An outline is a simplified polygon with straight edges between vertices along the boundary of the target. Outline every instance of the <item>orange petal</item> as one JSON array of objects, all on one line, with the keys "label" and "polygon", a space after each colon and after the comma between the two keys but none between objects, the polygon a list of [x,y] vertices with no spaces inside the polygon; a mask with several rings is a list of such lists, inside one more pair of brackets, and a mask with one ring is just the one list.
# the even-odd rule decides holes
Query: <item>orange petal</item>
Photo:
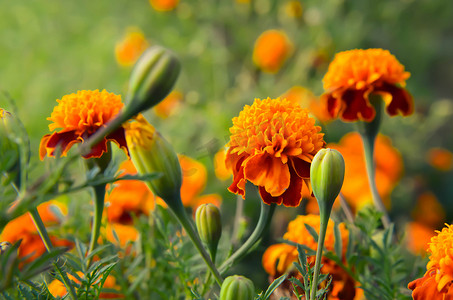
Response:
[{"label": "orange petal", "polygon": [[[411,94],[405,89],[399,87],[395,85],[384,83],[382,87],[375,90],[376,92],[380,92],[384,93],[383,97],[386,101],[386,109],[389,115],[394,116],[401,113],[404,117],[405,116],[412,114],[413,110],[413,100]],[[389,96],[386,100],[386,94]]]},{"label": "orange petal", "polygon": [[294,170],[290,167],[291,180],[290,184],[288,188],[283,194],[277,197],[272,197],[263,187],[259,187],[259,192],[262,199],[266,204],[270,204],[275,203],[279,205],[282,204],[288,207],[298,207],[302,199],[302,195],[303,179],[299,178],[296,174]]},{"label": "orange petal", "polygon": [[355,121],[359,120],[370,121],[375,118],[375,110],[369,102],[365,90],[346,90],[342,96],[342,100],[344,108],[341,114],[341,118],[346,121]]},{"label": "orange petal", "polygon": [[[73,131],[69,131],[65,132],[54,132],[49,138],[42,137],[47,139],[45,146],[47,150],[47,156],[54,156],[56,148],[59,147],[61,150],[61,156],[65,156],[74,143],[80,143],[79,136]],[[40,155],[42,151],[40,148]]]},{"label": "orange petal", "polygon": [[281,159],[273,157],[267,154],[257,154],[244,161],[244,170],[245,178],[257,186],[264,187],[269,194],[274,197],[282,195],[289,186],[290,184],[290,174],[288,165],[281,162]]},{"label": "orange petal", "polygon": [[265,271],[269,274],[273,276],[279,275],[284,273],[290,264],[297,259],[297,252],[296,247],[287,244],[282,243],[278,244],[274,244],[267,248],[263,255],[262,260],[262,264]]},{"label": "orange petal", "polygon": [[440,293],[437,289],[437,284],[434,278],[430,274],[425,274],[425,276],[409,283],[408,286],[409,289],[413,290],[412,294],[413,300],[422,300],[426,299],[435,300],[443,300],[445,295],[444,293]]}]

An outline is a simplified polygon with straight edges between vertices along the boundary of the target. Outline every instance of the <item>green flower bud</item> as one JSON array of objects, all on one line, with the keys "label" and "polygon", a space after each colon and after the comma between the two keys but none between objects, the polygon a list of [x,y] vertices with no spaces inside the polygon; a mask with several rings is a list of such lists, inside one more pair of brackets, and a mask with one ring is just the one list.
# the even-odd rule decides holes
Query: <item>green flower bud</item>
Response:
[{"label": "green flower bud", "polygon": [[200,205],[197,209],[195,217],[196,222],[196,226],[199,234],[202,241],[207,245],[211,255],[212,260],[215,261],[215,257],[222,230],[221,217],[218,207],[210,203]]},{"label": "green flower bud", "polygon": [[0,150],[2,154],[0,162],[0,169],[9,172],[18,167],[19,161],[19,150],[17,142],[16,132],[15,125],[16,121],[12,115],[12,114],[7,111],[0,108]]},{"label": "green flower bud", "polygon": [[160,46],[154,46],[147,49],[138,60],[132,71],[129,83],[129,88],[127,100],[131,102],[126,104],[125,111],[128,116],[131,117],[154,106],[164,99],[168,95],[177,79],[180,72],[180,62],[172,52]]},{"label": "green flower bud", "polygon": [[[182,182],[182,174],[180,164],[178,158],[171,145],[155,129],[152,125],[148,123],[142,115],[138,115],[137,117],[124,125],[126,140],[131,159],[139,174],[157,173],[161,173],[160,178],[149,180],[147,184],[154,194],[162,198],[173,210],[177,204],[182,206],[179,195]],[[178,201],[173,204],[172,201]]]},{"label": "green flower bud", "polygon": [[226,278],[223,283],[221,287],[220,293],[219,300],[250,300],[255,298],[255,290],[253,282],[249,279],[243,276],[234,275]]},{"label": "green flower bud", "polygon": [[2,242],[0,244],[0,255],[7,251],[12,245],[10,245],[12,244],[6,241]]},{"label": "green flower bud", "polygon": [[310,179],[314,195],[317,199],[321,215],[325,212],[329,214],[334,202],[340,191],[344,180],[345,166],[343,157],[338,150],[326,148],[328,149],[322,149],[315,155],[311,164],[310,173]]}]

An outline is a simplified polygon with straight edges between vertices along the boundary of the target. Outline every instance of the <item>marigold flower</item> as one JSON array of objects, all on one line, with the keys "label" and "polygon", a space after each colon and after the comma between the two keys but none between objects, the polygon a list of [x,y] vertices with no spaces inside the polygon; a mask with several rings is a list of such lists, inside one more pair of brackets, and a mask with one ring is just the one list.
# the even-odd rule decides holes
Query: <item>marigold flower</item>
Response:
[{"label": "marigold flower", "polygon": [[154,112],[155,110],[156,115],[163,119],[165,119],[174,114],[177,109],[180,105],[183,99],[183,95],[181,92],[177,91],[172,91],[170,94],[154,107]]},{"label": "marigold flower", "polygon": [[[288,244],[283,243],[271,245],[263,255],[262,261],[263,267],[268,274],[270,274],[272,279],[277,277],[287,272],[291,272],[292,264],[298,260],[298,254],[297,247]],[[299,215],[297,218],[289,223],[287,231],[282,238],[290,241],[304,245],[315,251],[317,248],[317,243],[313,238],[306,228],[305,224],[309,225],[319,232],[320,228],[320,217],[317,215]],[[321,269],[323,273],[330,273],[333,277],[333,284],[331,292],[329,294],[328,299],[337,299],[338,294],[349,295],[345,298],[339,299],[353,299],[355,294],[355,288],[354,281],[347,275],[348,274],[333,262],[324,257],[322,258],[323,268]],[[330,251],[334,251],[334,245],[335,241],[334,232],[334,223],[329,219],[326,235],[325,244],[325,248]],[[348,243],[349,233],[343,223],[339,225],[342,242],[342,253],[345,255]],[[314,265],[315,255],[308,258],[310,264]],[[299,279],[302,279],[299,273]]]},{"label": "marigold flower", "polygon": [[446,149],[438,148],[433,148],[428,151],[427,156],[427,160],[430,165],[435,168],[441,171],[450,171],[453,167],[453,153]]},{"label": "marigold flower", "polygon": [[117,223],[108,223],[105,229],[105,236],[107,240],[114,244],[117,244],[121,247],[125,247],[128,243],[136,241],[139,237],[139,232],[134,226]]},{"label": "marigold flower", "polygon": [[117,61],[119,65],[124,66],[132,66],[137,60],[140,56],[149,46],[149,44],[143,34],[139,29],[135,28],[129,28],[128,31],[121,41],[118,42],[115,47],[115,56]]},{"label": "marigold flower", "polygon": [[277,73],[285,62],[289,57],[293,50],[293,46],[291,42],[284,32],[279,30],[267,30],[261,34],[258,38],[255,43],[253,54],[253,60],[257,67],[259,67],[262,71],[270,73]]},{"label": "marigold flower", "polygon": [[[351,205],[353,209],[359,209],[365,205],[372,202],[372,198],[367,176],[363,146],[359,133],[352,132],[345,135],[338,144],[328,144],[326,147],[335,149],[341,152],[345,161],[345,178],[341,192]],[[402,175],[403,167],[401,155],[396,148],[392,147],[391,140],[387,137],[379,134],[376,139],[374,152],[376,185],[379,193],[388,207],[390,204],[390,194]]]},{"label": "marigold flower", "polygon": [[[57,149],[61,148],[61,155],[65,156],[71,147],[77,143],[82,143],[117,115],[123,106],[121,100],[121,96],[110,93],[105,90],[101,92],[98,90],[90,91],[82,90],[72,94],[63,96],[61,100],[57,100],[58,104],[54,109],[51,115],[47,120],[54,122],[49,125],[49,130],[52,131],[58,128],[62,128],[62,130],[45,135],[41,140],[39,151],[41,160],[47,155],[50,157],[54,156]],[[127,153],[127,147],[124,133],[124,129],[120,127],[93,148],[83,158],[100,157],[107,151],[107,141],[113,141]]]},{"label": "marigold flower", "polygon": [[231,192],[245,196],[245,185],[247,180],[258,186],[262,200],[267,204],[275,203],[295,207],[301,203],[303,189],[309,189],[310,165],[314,156],[325,144],[320,126],[315,126],[315,119],[308,117],[308,111],[298,105],[287,100],[273,99],[268,98],[264,100],[256,99],[251,106],[246,105],[237,118],[233,118],[233,125],[230,129],[231,135],[226,156],[226,165],[233,173],[233,182],[229,188]]},{"label": "marigold flower", "polygon": [[453,227],[447,224],[441,231],[436,231],[437,235],[432,237],[429,245],[428,252],[430,254],[429,261],[427,265],[427,271],[423,277],[409,283],[408,288],[413,290],[412,296],[414,300],[429,299],[451,299],[453,296],[453,254],[451,250],[453,247]]},{"label": "marigold flower", "polygon": [[302,4],[297,0],[290,0],[285,4],[284,9],[285,13],[290,17],[295,18],[300,18],[302,17],[303,9]]},{"label": "marigold flower", "polygon": [[[46,252],[46,248],[34,224],[30,214],[26,213],[10,221],[4,228],[0,236],[0,240],[9,242],[13,244],[18,241],[22,240],[18,250],[18,257],[24,257],[29,256],[25,262],[30,262],[38,258]],[[66,208],[64,205],[55,201],[51,201],[39,205],[37,209],[45,226],[49,227],[60,224],[59,216],[55,214],[55,209],[59,209],[62,214],[65,212]],[[57,247],[72,247],[73,243],[68,240],[58,238],[54,235],[50,235],[50,239],[53,245]]]},{"label": "marigold flower", "polygon": [[166,11],[170,11],[176,8],[179,2],[179,0],[149,0],[150,3],[153,8],[157,11],[162,11],[162,12]]},{"label": "marigold flower", "polygon": [[378,94],[382,96],[385,103],[388,114],[392,116],[400,114],[405,116],[410,115],[413,111],[413,103],[412,96],[404,89],[405,81],[411,76],[391,53],[387,50],[379,49],[357,49],[338,53],[330,64],[327,72],[323,79],[325,93],[321,98],[326,104],[329,114],[334,118],[338,116],[345,121],[370,121],[374,119],[376,113],[374,108],[369,99],[370,94]]}]

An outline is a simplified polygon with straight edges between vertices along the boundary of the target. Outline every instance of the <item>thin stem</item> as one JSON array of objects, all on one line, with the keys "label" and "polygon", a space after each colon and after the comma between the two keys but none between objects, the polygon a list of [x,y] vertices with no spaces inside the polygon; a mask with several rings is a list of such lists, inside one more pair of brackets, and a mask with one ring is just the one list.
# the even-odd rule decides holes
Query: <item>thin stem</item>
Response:
[{"label": "thin stem", "polygon": [[384,228],[388,228],[390,224],[390,219],[380,196],[377,189],[375,178],[374,152],[375,137],[361,133],[364,149],[366,165],[368,179],[372,195],[373,202],[376,207],[382,214],[382,221]]},{"label": "thin stem", "polygon": [[[203,245],[199,237],[197,232],[194,227],[187,215],[182,204],[178,205],[169,206],[172,210],[176,216],[195,246],[207,265],[219,286],[222,286],[223,279],[210,257]],[[172,199],[171,203],[181,203],[181,199]],[[181,197],[178,193],[175,197]]]},{"label": "thin stem", "polygon": [[275,208],[275,204],[268,205],[261,201],[261,209],[259,219],[257,224],[253,232],[244,244],[225,261],[219,268],[221,274],[224,275],[231,265],[235,264],[238,261],[250,250],[261,237],[267,224],[269,223],[272,218]]},{"label": "thin stem", "polygon": [[322,255],[324,244],[325,237],[330,213],[322,213],[321,216],[320,231],[318,239],[315,267],[314,271],[313,280],[311,287],[311,289],[310,300],[316,300],[316,293],[318,289],[318,279],[320,271]]},{"label": "thin stem", "polygon": [[354,216],[351,209],[349,205],[346,201],[341,193],[339,195],[340,200],[340,204],[343,211],[347,219],[350,223],[354,223]]},{"label": "thin stem", "polygon": [[[31,217],[42,240],[45,246],[47,251],[50,252],[53,248],[53,246],[46,229],[44,224],[36,208],[32,208],[30,212]],[[71,285],[69,280],[65,273],[62,271],[57,262],[54,261],[53,264],[57,272],[60,276],[67,291],[68,291],[70,298],[77,299],[76,293],[74,287]]]},{"label": "thin stem", "polygon": [[[97,244],[97,240],[100,233],[100,229],[102,221],[102,216],[104,207],[105,187],[105,183],[100,185],[94,186],[94,218],[92,227],[92,231],[90,243],[87,255],[93,252]],[[91,263],[93,257],[90,257],[88,261],[88,267]]]}]

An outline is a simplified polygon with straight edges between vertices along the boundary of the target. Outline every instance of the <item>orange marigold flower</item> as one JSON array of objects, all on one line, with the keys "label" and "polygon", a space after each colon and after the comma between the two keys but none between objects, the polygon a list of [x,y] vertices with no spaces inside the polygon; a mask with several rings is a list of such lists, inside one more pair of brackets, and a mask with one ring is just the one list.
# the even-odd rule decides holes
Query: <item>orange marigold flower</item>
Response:
[{"label": "orange marigold flower", "polygon": [[121,41],[118,42],[115,47],[115,56],[117,61],[119,65],[124,66],[130,66],[134,64],[140,56],[149,46],[149,44],[143,34],[139,29],[135,28],[129,28],[128,31]]},{"label": "orange marigold flower", "polygon": [[284,93],[280,98],[285,98],[290,101],[295,103],[299,103],[302,108],[308,109],[313,116],[322,123],[326,123],[332,119],[328,113],[326,109],[316,96],[309,90],[301,86],[294,86]]},{"label": "orange marigold flower", "polygon": [[157,11],[170,11],[176,8],[179,2],[179,0],[149,0],[150,3],[153,8]]},{"label": "orange marigold flower", "polygon": [[[271,275],[271,280],[287,272],[291,272],[292,266],[298,259],[298,254],[297,247],[287,244],[282,243],[272,245],[267,249],[263,255],[262,261],[263,267],[267,273]],[[306,224],[312,227],[318,232],[320,228],[320,219],[319,215],[301,215],[289,223],[287,231],[282,238],[290,241],[304,245],[315,251],[317,248],[317,243],[305,227]],[[348,274],[333,262],[323,256],[322,264],[323,262],[322,273],[330,273],[333,277],[333,286],[327,299],[353,299],[355,294],[355,285],[353,280],[347,275]],[[334,224],[330,219],[326,233],[325,248],[333,252],[335,239],[334,234]],[[342,249],[343,255],[345,255],[348,243],[349,233],[343,223],[339,225],[342,242]],[[308,259],[310,264],[314,264],[315,257],[311,255]],[[295,275],[302,280],[301,274]],[[343,297],[339,298],[338,295],[343,295]]]},{"label": "orange marigold flower", "polygon": [[137,229],[133,226],[129,225],[125,225],[118,223],[108,223],[105,229],[105,236],[107,240],[114,244],[117,244],[121,247],[125,247],[128,243],[136,241],[139,237],[139,233]]},{"label": "orange marigold flower", "polygon": [[446,149],[438,148],[433,148],[428,151],[427,156],[427,160],[430,165],[435,168],[441,171],[450,171],[453,167],[453,153]]},{"label": "orange marigold flower", "polygon": [[267,204],[275,203],[294,207],[300,205],[303,190],[309,188],[310,166],[314,156],[325,144],[320,126],[315,126],[315,119],[308,117],[308,111],[298,105],[287,100],[273,99],[268,98],[264,100],[256,99],[251,106],[246,105],[237,118],[233,118],[233,125],[230,129],[231,134],[225,161],[227,168],[233,171],[233,182],[229,188],[231,192],[245,196],[245,185],[247,180],[258,186],[262,200]]},{"label": "orange marigold flower", "polygon": [[[22,240],[18,250],[19,257],[31,256],[25,261],[30,262],[38,258],[46,252],[45,246],[34,224],[30,214],[26,213],[10,221],[4,228],[0,236],[0,241],[7,241],[13,244],[18,241]],[[59,216],[55,213],[55,209],[59,209],[61,214],[65,213],[66,207],[62,204],[55,201],[51,201],[39,205],[37,209],[45,226],[49,227],[60,224]],[[50,240],[54,246],[68,247],[72,247],[73,243],[68,240],[58,238],[54,235],[50,235]]]},{"label": "orange marigold flower", "polygon": [[324,87],[326,92],[321,98],[324,102],[331,117],[335,117],[339,116],[343,121],[370,121],[374,119],[376,113],[374,108],[369,99],[370,94],[378,94],[382,96],[385,103],[387,112],[392,116],[400,114],[407,116],[413,112],[413,103],[412,96],[404,89],[405,81],[411,76],[391,53],[387,50],[379,49],[357,49],[338,53],[330,64],[327,72],[323,79]]},{"label": "orange marigold flower", "polygon": [[412,296],[414,300],[429,299],[453,299],[453,253],[451,250],[453,247],[453,227],[447,224],[441,231],[436,231],[437,235],[432,237],[429,245],[428,252],[430,254],[429,261],[427,265],[427,271],[423,277],[409,283],[408,288],[413,290]]},{"label": "orange marigold flower", "polygon": [[270,73],[277,73],[288,58],[291,54],[293,50],[293,46],[291,42],[284,32],[279,30],[269,30],[262,33],[258,38],[255,43],[253,54],[253,61],[262,71]]},{"label": "orange marigold flower", "polygon": [[[353,132],[347,134],[340,140],[339,144],[328,144],[327,147],[335,149],[341,152],[345,161],[345,178],[341,192],[351,205],[353,209],[359,209],[366,204],[372,203],[372,198],[367,176],[363,146],[359,133]],[[403,165],[401,156],[397,149],[392,147],[391,140],[387,137],[379,134],[376,139],[374,152],[376,185],[379,193],[385,202],[386,206],[390,206],[390,194],[402,175]]]},{"label": "orange marigold flower", "polygon": [[[39,151],[41,160],[47,155],[50,157],[55,156],[55,151],[61,148],[61,155],[65,156],[69,150],[74,144],[83,142],[117,115],[123,106],[121,96],[110,93],[105,90],[99,93],[99,90],[89,91],[83,90],[72,94],[63,96],[61,100],[57,100],[58,104],[54,109],[51,115],[47,120],[54,122],[48,126],[50,131],[62,128],[62,130],[45,135],[41,140]],[[90,153],[86,154],[83,158],[101,157],[103,153],[107,151],[107,141],[113,141],[127,153],[127,147],[125,139],[124,129],[121,127],[107,137],[93,148]]]},{"label": "orange marigold flower", "polygon": [[175,113],[175,112],[182,102],[183,98],[183,94],[181,92],[177,91],[172,91],[168,96],[155,106],[154,105],[154,110],[157,116],[158,116],[163,119],[167,118],[173,114]]}]

